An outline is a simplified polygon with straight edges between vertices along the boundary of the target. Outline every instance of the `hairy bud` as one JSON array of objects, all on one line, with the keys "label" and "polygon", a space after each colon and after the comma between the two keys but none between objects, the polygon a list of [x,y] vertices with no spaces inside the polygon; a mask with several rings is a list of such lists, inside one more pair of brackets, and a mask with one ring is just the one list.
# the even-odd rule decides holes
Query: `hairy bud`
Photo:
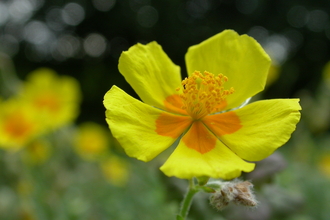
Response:
[{"label": "hairy bud", "polygon": [[234,181],[230,182],[225,182],[221,183],[221,189],[218,190],[211,196],[210,201],[211,205],[215,207],[216,209],[221,210],[225,208],[231,202],[237,205],[241,205],[251,207],[255,207],[257,204],[257,202],[254,195],[252,190],[253,186],[252,182],[247,181],[241,182],[243,181]]}]

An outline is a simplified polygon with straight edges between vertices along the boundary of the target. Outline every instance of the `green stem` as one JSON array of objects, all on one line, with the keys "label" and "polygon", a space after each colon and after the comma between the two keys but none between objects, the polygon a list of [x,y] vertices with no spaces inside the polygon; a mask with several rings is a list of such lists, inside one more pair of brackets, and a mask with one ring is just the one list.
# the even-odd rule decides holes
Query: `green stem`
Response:
[{"label": "green stem", "polygon": [[185,219],[188,214],[192,201],[194,195],[199,191],[195,186],[194,179],[190,179],[189,182],[189,187],[187,192],[182,202],[180,210],[180,214],[177,216],[177,220],[185,220]]}]

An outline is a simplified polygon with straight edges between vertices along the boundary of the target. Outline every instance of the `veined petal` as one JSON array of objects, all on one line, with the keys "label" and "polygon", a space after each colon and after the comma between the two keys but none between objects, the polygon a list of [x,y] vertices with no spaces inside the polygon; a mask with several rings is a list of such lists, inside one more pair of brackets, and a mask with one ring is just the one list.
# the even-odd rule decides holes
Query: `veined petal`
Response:
[{"label": "veined petal", "polygon": [[[188,117],[174,115],[169,113],[165,116],[162,116],[164,112],[141,102],[125,93],[124,91],[114,85],[105,95],[104,100],[104,105],[106,108],[106,120],[114,136],[125,150],[128,155],[143,161],[149,161],[170,146],[182,133],[186,128],[179,123],[185,123],[189,126],[186,122],[190,118]],[[172,123],[172,127],[170,122],[171,115],[174,117],[184,117],[186,120],[175,118],[171,122],[175,121],[176,123]],[[163,129],[163,136],[158,133],[157,129]],[[171,127],[173,128],[170,134],[168,133]],[[165,118],[170,121],[163,120]]]},{"label": "veined petal", "polygon": [[[286,143],[295,129],[300,117],[300,112],[301,108],[299,104],[299,99],[274,99],[255,102],[237,110],[233,111],[237,116],[239,120],[226,120],[225,114],[211,115],[204,122],[211,131],[218,136],[221,141],[240,157],[249,161],[258,161],[263,159],[270,155],[279,147]],[[234,132],[225,132],[231,130],[236,127],[241,127]]]},{"label": "veined petal", "polygon": [[[255,165],[251,163],[246,162],[240,158],[221,142],[200,122],[199,123],[195,122],[187,133],[183,137],[178,146],[165,163],[160,169],[168,176],[173,176],[184,179],[189,179],[193,177],[207,176],[215,178],[232,179],[241,175],[241,171],[249,172],[253,170]],[[195,132],[197,131],[202,132],[198,134]]]},{"label": "veined petal", "polygon": [[233,94],[227,97],[227,104],[226,109],[230,109],[238,106],[248,98],[263,90],[265,86],[266,80],[271,62],[269,57],[258,43],[253,38],[246,35],[239,35],[234,31],[230,30],[226,30],[208,39],[197,45],[190,47],[185,57],[187,67],[188,75],[192,74],[196,70],[203,72],[206,71],[216,74],[222,73],[223,75],[227,76],[229,80],[225,85],[226,89],[233,87],[235,91]]},{"label": "veined petal", "polygon": [[119,59],[119,70],[126,80],[145,103],[156,107],[164,109],[164,102],[168,96],[175,94],[177,89],[181,84],[180,67],[174,64],[165,53],[162,49],[162,47],[155,42],[152,42],[146,45],[138,44],[131,47],[129,50],[122,53]]}]

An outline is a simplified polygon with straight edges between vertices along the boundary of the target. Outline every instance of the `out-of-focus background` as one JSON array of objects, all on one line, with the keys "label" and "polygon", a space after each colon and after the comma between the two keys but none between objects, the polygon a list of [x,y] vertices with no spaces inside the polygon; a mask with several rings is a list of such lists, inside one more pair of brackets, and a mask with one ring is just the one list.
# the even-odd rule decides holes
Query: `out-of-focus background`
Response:
[{"label": "out-of-focus background", "polygon": [[247,34],[255,38],[273,59],[266,90],[253,99],[284,98],[300,97],[302,108],[302,119],[290,141],[273,155],[258,164],[255,171],[243,176],[255,183],[255,191],[260,202],[259,207],[253,210],[232,206],[223,212],[218,212],[208,205],[208,196],[201,194],[197,196],[191,210],[190,219],[277,220],[330,220],[330,63],[330,1],[262,0],[79,0],[2,0],[0,4],[0,194],[0,219],[8,220],[71,219],[101,220],[106,219],[123,220],[174,219],[187,183],[183,180],[165,177],[157,168],[165,161],[162,156],[147,164],[127,157],[118,144],[111,136],[104,119],[103,95],[115,84],[138,99],[134,92],[118,71],[117,66],[120,53],[136,43],[158,42],[174,63],[181,66],[182,76],[186,75],[184,56],[189,46],[196,44],[226,29],[233,29],[240,34]]}]

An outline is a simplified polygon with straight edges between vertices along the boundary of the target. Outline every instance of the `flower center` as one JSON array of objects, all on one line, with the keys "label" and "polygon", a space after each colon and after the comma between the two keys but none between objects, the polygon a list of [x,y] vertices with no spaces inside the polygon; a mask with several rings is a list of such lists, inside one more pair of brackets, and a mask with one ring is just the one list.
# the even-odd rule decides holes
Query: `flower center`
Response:
[{"label": "flower center", "polygon": [[45,94],[40,94],[36,99],[34,103],[37,108],[41,110],[45,110],[55,114],[60,110],[60,100],[54,95],[56,94],[48,93],[43,93]]},{"label": "flower center", "polygon": [[27,136],[28,136],[31,131],[32,129],[33,131],[33,124],[27,120],[27,118],[22,114],[18,112],[15,112],[15,113],[8,115],[4,123],[4,129],[8,136],[15,139],[22,139]]},{"label": "flower center", "polygon": [[187,112],[193,119],[198,120],[209,114],[214,112],[221,111],[225,102],[226,97],[234,92],[234,90],[232,87],[228,90],[224,90],[223,84],[228,81],[228,78],[222,74],[216,75],[205,71],[204,74],[200,73],[199,71],[195,71],[190,77],[186,78],[182,81],[182,86],[176,90],[182,90],[182,93],[180,94],[183,104],[182,109],[186,110]]}]

